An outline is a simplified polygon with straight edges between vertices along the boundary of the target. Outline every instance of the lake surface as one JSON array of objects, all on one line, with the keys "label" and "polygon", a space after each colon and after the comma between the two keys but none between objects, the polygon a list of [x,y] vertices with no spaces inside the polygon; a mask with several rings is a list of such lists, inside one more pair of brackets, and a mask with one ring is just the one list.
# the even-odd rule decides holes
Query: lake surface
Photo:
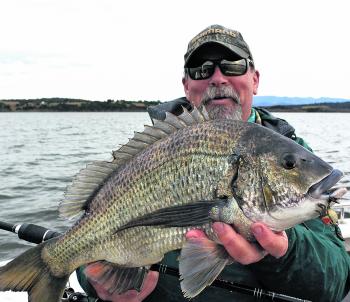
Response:
[{"label": "lake surface", "polygon": [[[61,232],[71,225],[71,222],[58,217],[57,205],[63,196],[66,186],[70,184],[73,176],[88,163],[95,160],[110,160],[112,150],[125,143],[133,136],[133,131],[141,131],[144,124],[151,124],[147,113],[108,113],[104,112],[92,113],[0,113],[0,221],[11,223],[34,223]],[[296,128],[297,135],[303,137],[317,155],[345,173],[345,177],[341,181],[344,186],[350,187],[350,113],[276,113],[275,115],[284,118]],[[31,244],[19,240],[15,234],[0,230],[0,260],[10,259],[27,249]],[[346,199],[350,197],[348,192]]]}]

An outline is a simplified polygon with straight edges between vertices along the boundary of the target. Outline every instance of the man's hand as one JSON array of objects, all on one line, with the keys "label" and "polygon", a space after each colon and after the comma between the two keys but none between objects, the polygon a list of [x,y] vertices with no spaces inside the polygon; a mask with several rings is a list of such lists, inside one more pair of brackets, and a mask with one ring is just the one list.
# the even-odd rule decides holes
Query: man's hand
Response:
[{"label": "man's hand", "polygon": [[[118,302],[141,302],[154,290],[156,286],[158,281],[159,273],[154,271],[149,271],[144,281],[141,291],[139,293],[135,290],[130,290],[122,294],[111,294],[100,284],[89,279],[90,284],[94,287],[99,298],[105,301]],[[89,277],[88,273],[87,275],[88,279]]]},{"label": "man's hand", "polygon": [[[233,259],[241,264],[246,265],[257,262],[266,256],[266,253],[262,253],[254,244],[252,244],[234,230],[230,225],[219,222],[214,222],[213,228],[222,244]],[[288,239],[286,233],[284,232],[275,233],[263,224],[261,223],[254,223],[251,228],[252,231],[255,237],[263,249],[269,254],[277,258],[279,258],[285,255],[288,249]],[[186,238],[197,238],[206,236],[201,230],[192,230],[186,233]]]}]

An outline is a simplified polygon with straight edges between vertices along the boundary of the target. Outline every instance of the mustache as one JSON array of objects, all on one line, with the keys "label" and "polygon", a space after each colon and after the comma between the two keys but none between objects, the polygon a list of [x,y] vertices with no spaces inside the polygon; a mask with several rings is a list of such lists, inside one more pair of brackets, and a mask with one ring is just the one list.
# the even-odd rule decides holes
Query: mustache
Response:
[{"label": "mustache", "polygon": [[202,97],[201,104],[202,105],[206,105],[212,100],[222,98],[230,98],[236,103],[240,106],[240,98],[238,93],[233,87],[229,86],[218,86],[220,87],[213,86],[209,86],[204,92]]}]

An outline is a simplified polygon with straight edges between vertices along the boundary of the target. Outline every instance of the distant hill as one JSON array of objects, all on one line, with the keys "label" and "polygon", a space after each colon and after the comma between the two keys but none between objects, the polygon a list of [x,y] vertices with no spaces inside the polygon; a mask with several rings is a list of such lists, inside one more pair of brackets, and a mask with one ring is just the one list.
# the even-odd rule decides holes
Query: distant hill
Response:
[{"label": "distant hill", "polygon": [[160,101],[145,101],[141,100],[137,101],[115,100],[109,99],[106,101],[92,101],[80,99],[62,98],[42,98],[40,99],[20,99],[0,100],[0,112],[13,111],[43,111],[52,112],[56,111],[60,112],[75,111],[91,112],[98,111],[146,111],[147,107],[152,105],[156,105],[160,103]]},{"label": "distant hill", "polygon": [[[0,100],[0,112],[21,111],[21,112],[32,111],[38,111],[49,112],[60,111],[64,112],[69,111],[83,111],[87,112],[102,111],[146,111],[148,106],[157,105],[161,101],[138,101],[116,100],[109,99],[106,101],[92,101],[79,99],[61,98],[43,98],[39,99],[22,99]],[[279,111],[290,112],[350,112],[350,100],[341,99],[323,98],[316,99],[310,98],[292,98],[286,97],[265,96],[254,98],[254,106],[264,107],[273,112]]]},{"label": "distant hill", "polygon": [[317,103],[313,104],[295,105],[282,105],[266,106],[262,106],[272,112],[350,112],[350,102],[336,102],[334,103]]},{"label": "distant hill", "polygon": [[350,102],[350,99],[332,98],[324,98],[326,97],[319,98],[315,98],[307,97],[309,98],[293,97],[288,97],[268,96],[255,96],[253,102],[254,106],[258,106],[262,107],[271,106],[282,105],[280,106],[291,105],[301,105],[310,104],[333,103],[337,103]]}]

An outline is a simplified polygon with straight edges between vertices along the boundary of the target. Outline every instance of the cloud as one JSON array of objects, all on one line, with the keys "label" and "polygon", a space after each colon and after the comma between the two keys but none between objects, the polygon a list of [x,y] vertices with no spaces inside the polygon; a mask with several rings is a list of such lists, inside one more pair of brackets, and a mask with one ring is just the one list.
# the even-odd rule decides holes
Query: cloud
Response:
[{"label": "cloud", "polygon": [[294,1],[252,0],[240,1],[224,0],[214,3],[208,0],[192,1],[131,0],[122,2],[111,0],[12,0],[0,2],[0,26],[3,30],[0,46],[0,81],[7,80],[1,84],[0,97],[47,97],[51,96],[82,97],[89,99],[123,98],[128,99],[155,99],[168,100],[183,95],[181,80],[184,54],[189,40],[206,26],[216,23],[240,30],[252,50],[257,67],[261,72],[260,95],[323,96],[350,98],[350,93],[345,82],[350,65],[348,55],[350,48],[346,33],[350,26],[346,1],[338,0],[331,4],[324,0]]}]

